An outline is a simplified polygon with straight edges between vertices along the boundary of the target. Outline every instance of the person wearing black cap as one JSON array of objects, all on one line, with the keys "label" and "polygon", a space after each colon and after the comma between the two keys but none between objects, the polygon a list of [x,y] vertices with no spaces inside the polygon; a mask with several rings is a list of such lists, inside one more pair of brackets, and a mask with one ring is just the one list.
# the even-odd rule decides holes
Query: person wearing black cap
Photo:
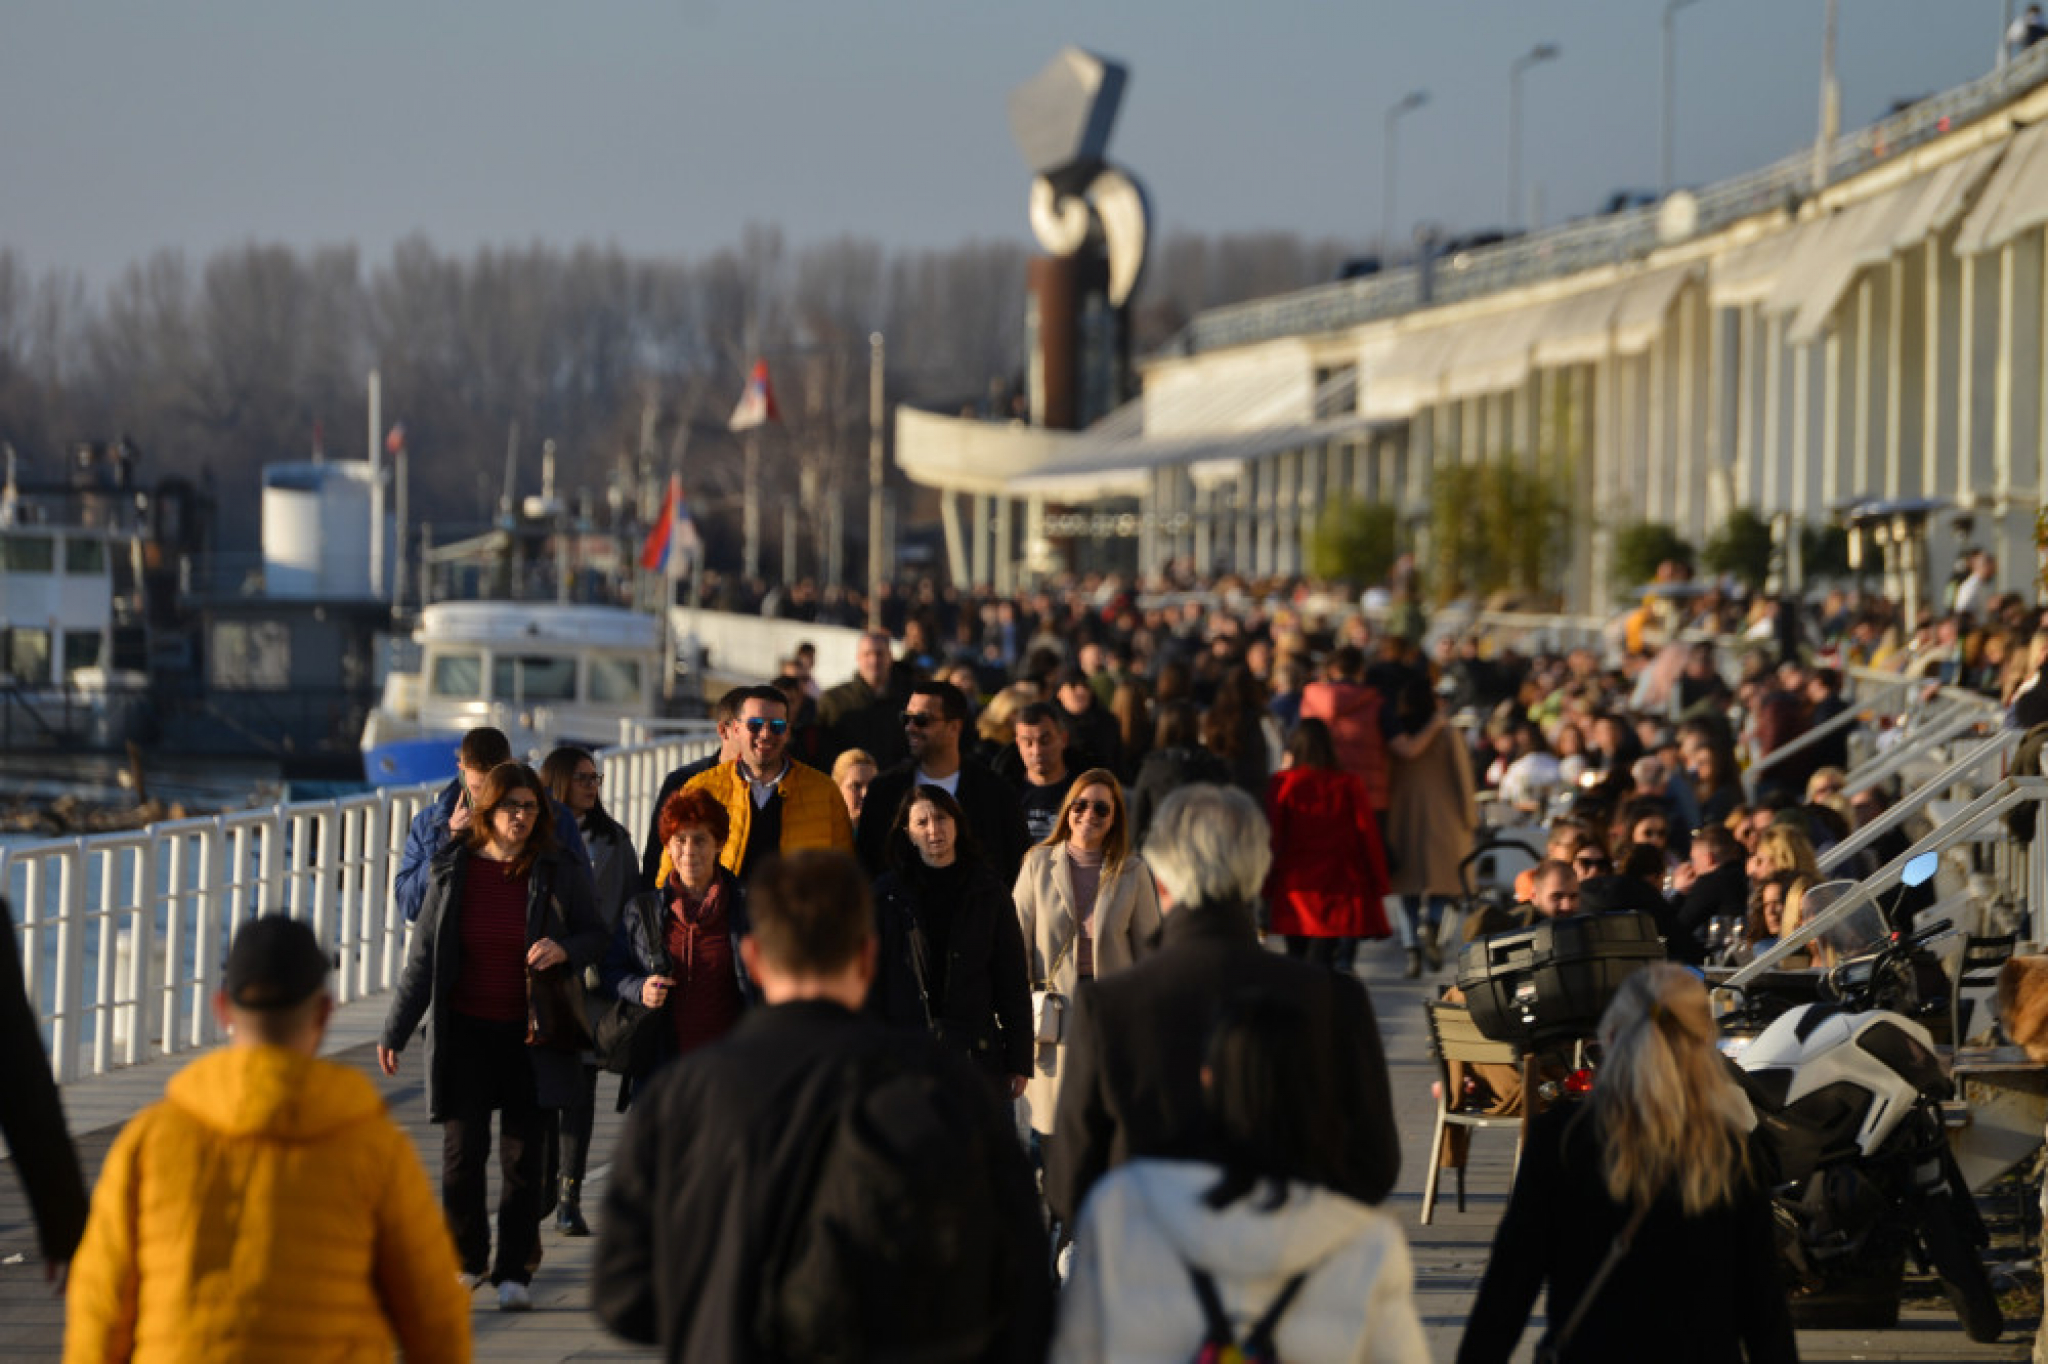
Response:
[{"label": "person wearing black cap", "polygon": [[272,915],[252,921],[235,935],[213,1010],[230,1043],[186,1067],[169,1083],[164,1100],[137,1115],[114,1142],[100,1176],[67,1294],[66,1358],[99,1360],[131,1357],[389,1360],[395,1344],[407,1360],[468,1360],[471,1349],[470,1313],[450,1235],[408,1136],[388,1117],[382,1095],[363,1073],[317,1056],[332,1009],[328,955],[307,925]]}]

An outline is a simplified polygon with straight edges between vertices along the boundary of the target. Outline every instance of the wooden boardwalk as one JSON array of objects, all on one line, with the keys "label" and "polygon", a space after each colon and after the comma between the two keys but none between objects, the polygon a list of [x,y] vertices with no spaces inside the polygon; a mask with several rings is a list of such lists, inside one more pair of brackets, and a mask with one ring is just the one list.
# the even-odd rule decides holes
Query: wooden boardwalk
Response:
[{"label": "wooden boardwalk", "polygon": [[[1406,1224],[1415,1252],[1417,1301],[1436,1360],[1450,1360],[1486,1262],[1493,1230],[1505,1200],[1512,1139],[1501,1132],[1475,1136],[1466,1213],[1441,1197],[1432,1227],[1416,1225],[1433,1110],[1422,1005],[1431,984],[1400,979],[1398,951],[1385,945],[1363,953],[1362,963],[1388,1047],[1404,1153],[1403,1175],[1387,1206]],[[594,1240],[562,1238],[550,1229],[543,1232],[545,1259],[534,1281],[532,1314],[500,1314],[490,1292],[475,1294],[478,1360],[525,1364],[547,1361],[643,1359],[650,1355],[607,1334],[587,1310]],[[0,1176],[0,1357],[12,1361],[54,1360],[61,1350],[62,1310],[44,1285],[20,1184],[9,1174]],[[2035,1323],[2020,1323],[1998,1346],[1973,1346],[1945,1310],[1915,1306],[1892,1332],[1802,1332],[1801,1355],[1807,1360],[2014,1360],[2027,1358]],[[327,1044],[330,1054],[370,1075],[388,1097],[430,1172],[439,1170],[439,1132],[425,1119],[421,1047],[409,1048],[400,1077],[388,1080],[376,1071],[371,1047],[385,1004],[377,998],[339,1010]],[[90,1178],[122,1122],[158,1096],[177,1062],[157,1062],[66,1087],[67,1112]],[[608,1171],[607,1157],[619,1126],[608,1081],[600,1084],[599,1115],[585,1206],[593,1221]],[[1521,1356],[1526,1359],[1535,1333],[1526,1333]]]}]

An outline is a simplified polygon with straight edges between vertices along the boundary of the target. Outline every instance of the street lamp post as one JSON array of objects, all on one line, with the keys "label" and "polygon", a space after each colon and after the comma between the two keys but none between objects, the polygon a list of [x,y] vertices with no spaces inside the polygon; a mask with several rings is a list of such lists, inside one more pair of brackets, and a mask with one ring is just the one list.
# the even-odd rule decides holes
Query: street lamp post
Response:
[{"label": "street lamp post", "polygon": [[1839,96],[1835,68],[1838,0],[1825,0],[1819,128],[1814,149],[1811,192],[1817,194],[1826,187],[1830,152],[1839,125]]},{"label": "street lamp post", "polygon": [[1697,0],[1666,0],[1663,12],[1663,53],[1660,182],[1660,194],[1668,197],[1675,184],[1675,90],[1676,70],[1675,21],[1677,12]]},{"label": "street lamp post", "polygon": [[878,331],[870,335],[869,493],[868,510],[868,575],[869,624],[872,629],[880,626],[877,586],[890,574],[890,557],[884,544],[885,447],[884,443],[885,391],[885,337]]},{"label": "street lamp post", "polygon": [[1383,227],[1381,239],[1381,253],[1387,265],[1392,263],[1397,231],[1396,200],[1396,165],[1398,120],[1403,116],[1423,106],[1428,100],[1427,90],[1417,89],[1409,92],[1387,111],[1385,118],[1383,209]]},{"label": "street lamp post", "polygon": [[1555,59],[1560,55],[1560,47],[1551,43],[1540,43],[1511,63],[1509,87],[1507,221],[1510,226],[1526,223],[1526,216],[1520,202],[1520,90],[1522,73],[1529,67]]}]

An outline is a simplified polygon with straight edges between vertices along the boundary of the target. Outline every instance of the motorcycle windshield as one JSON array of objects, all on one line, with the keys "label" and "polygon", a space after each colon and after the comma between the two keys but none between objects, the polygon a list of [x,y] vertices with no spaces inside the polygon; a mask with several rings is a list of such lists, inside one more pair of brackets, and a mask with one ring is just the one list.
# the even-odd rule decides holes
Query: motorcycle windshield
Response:
[{"label": "motorcycle windshield", "polygon": [[[1831,966],[1877,950],[1888,940],[1889,930],[1881,910],[1875,901],[1866,901],[1823,930],[1815,941],[1817,965]],[[1799,917],[1803,921],[1815,920],[1857,887],[1853,880],[1837,880],[1822,883],[1808,890],[1802,900]]]}]

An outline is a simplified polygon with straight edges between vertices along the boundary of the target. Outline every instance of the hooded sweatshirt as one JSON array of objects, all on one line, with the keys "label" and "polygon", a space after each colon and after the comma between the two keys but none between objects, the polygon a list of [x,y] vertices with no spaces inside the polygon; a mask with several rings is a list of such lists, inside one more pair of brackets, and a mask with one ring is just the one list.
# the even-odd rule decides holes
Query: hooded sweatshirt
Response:
[{"label": "hooded sweatshirt", "polygon": [[117,1137],[101,1173],[67,1293],[66,1361],[372,1361],[389,1364],[395,1339],[409,1362],[470,1359],[470,1308],[444,1218],[408,1137],[386,1115],[383,1100],[367,1077],[347,1067],[277,1047],[231,1046],[202,1057],[170,1080],[164,1100],[138,1114]]},{"label": "hooded sweatshirt", "polygon": [[1264,1211],[1265,1187],[1217,1211],[1203,1201],[1222,1173],[1210,1163],[1145,1159],[1125,1164],[1098,1183],[1084,1205],[1070,1278],[1062,1294],[1052,1360],[1180,1364],[1197,1357],[1206,1323],[1189,1278],[1189,1265],[1211,1274],[1240,1344],[1294,1274],[1307,1274],[1302,1287],[1280,1318],[1275,1332],[1276,1356],[1293,1364],[1424,1364],[1430,1358],[1412,1297],[1412,1268],[1407,1245],[1394,1217],[1354,1200],[1301,1182],[1290,1183],[1286,1202]]}]

